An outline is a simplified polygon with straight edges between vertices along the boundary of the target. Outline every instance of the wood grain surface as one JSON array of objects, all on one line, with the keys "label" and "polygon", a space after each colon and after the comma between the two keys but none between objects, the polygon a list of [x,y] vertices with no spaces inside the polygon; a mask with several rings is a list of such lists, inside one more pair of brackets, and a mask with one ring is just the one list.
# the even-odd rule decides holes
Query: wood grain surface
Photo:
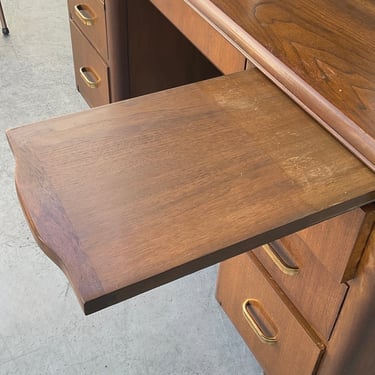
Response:
[{"label": "wood grain surface", "polygon": [[197,270],[291,233],[352,208],[366,204],[375,199],[375,175],[256,69],[246,71],[97,108],[76,114],[10,130],[6,133],[16,160],[15,178],[18,194],[29,224],[40,246],[64,271],[71,282],[85,313],[90,313]]},{"label": "wood grain surface", "polygon": [[371,168],[375,171],[375,6],[374,1],[350,0],[320,0],[312,2],[305,0],[296,1],[290,0],[186,0],[193,7],[220,31],[255,64],[344,144]]}]

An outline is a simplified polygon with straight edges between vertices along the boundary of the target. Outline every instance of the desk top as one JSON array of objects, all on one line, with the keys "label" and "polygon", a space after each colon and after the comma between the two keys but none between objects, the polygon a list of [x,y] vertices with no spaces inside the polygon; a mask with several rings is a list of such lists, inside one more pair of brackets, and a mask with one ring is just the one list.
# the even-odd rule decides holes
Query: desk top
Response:
[{"label": "desk top", "polygon": [[229,76],[222,77],[170,90],[11,130],[6,132],[16,160],[16,185],[20,200],[34,236],[43,250],[65,271],[86,313],[90,313],[192,272],[371,201],[375,200],[375,175],[256,69]]},{"label": "desk top", "polygon": [[357,156],[375,171],[375,2],[358,0],[320,0],[314,1],[296,0],[184,0],[202,15],[233,44],[239,49],[257,66]]}]

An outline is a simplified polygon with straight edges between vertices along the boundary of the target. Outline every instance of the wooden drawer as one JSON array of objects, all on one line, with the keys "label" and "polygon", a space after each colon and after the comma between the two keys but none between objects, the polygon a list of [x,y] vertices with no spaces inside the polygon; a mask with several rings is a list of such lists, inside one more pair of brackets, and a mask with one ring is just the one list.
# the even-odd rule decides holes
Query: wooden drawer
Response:
[{"label": "wooden drawer", "polygon": [[310,250],[321,263],[331,274],[336,281],[341,282],[346,282],[354,277],[362,254],[375,221],[375,205],[372,204],[346,213],[329,220],[313,226],[301,231],[287,239],[290,248],[297,248],[303,241],[303,246],[307,246]]},{"label": "wooden drawer", "polygon": [[75,25],[75,23],[71,21],[70,23],[72,42],[74,61],[74,65],[77,88],[91,107],[107,104],[110,102],[108,75],[108,67],[95,50]]},{"label": "wooden drawer", "polygon": [[[287,375],[294,374],[312,374],[318,365],[325,348],[321,341],[291,303],[280,291],[272,280],[268,280],[261,265],[252,253],[246,253],[221,263],[220,267],[217,291],[217,299],[244,339],[267,374]],[[255,321],[256,325],[265,337],[260,334],[253,328],[251,320]]]},{"label": "wooden drawer", "polygon": [[106,33],[106,20],[104,6],[103,2],[96,0],[68,0],[68,8],[70,17],[98,51],[105,60],[108,60],[107,42]]},{"label": "wooden drawer", "polygon": [[180,31],[224,74],[228,74],[244,70],[246,61],[245,57],[199,15],[188,5],[182,0],[150,0]]},{"label": "wooden drawer", "polygon": [[330,336],[348,288],[346,284],[337,282],[331,275],[322,265],[302,240],[294,235],[282,238],[282,239],[256,249],[253,252],[262,263],[278,284],[312,326],[327,340]]}]

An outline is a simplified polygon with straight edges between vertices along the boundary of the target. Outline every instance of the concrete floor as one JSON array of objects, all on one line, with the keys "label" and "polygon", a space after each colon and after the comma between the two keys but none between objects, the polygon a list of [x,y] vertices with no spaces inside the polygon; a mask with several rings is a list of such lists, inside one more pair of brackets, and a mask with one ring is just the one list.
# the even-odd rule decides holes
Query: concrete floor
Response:
[{"label": "concrete floor", "polygon": [[88,108],[75,89],[66,1],[62,0],[1,0],[10,30],[9,37],[0,36],[0,269],[0,374],[160,374],[182,374],[249,375],[260,374],[261,370],[228,319],[219,307],[214,298],[216,271],[218,267],[212,267],[85,318],[64,275],[36,246],[25,222],[16,197],[13,178],[14,162],[3,131],[9,128]]}]

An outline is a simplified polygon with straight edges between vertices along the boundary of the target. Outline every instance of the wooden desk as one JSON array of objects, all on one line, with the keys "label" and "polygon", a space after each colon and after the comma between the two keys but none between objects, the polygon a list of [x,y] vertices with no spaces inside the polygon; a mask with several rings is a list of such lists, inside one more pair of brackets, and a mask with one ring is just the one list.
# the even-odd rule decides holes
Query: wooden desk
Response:
[{"label": "wooden desk", "polygon": [[375,171],[375,125],[374,121],[375,101],[375,47],[374,8],[373,4],[356,1],[348,1],[320,0],[315,2],[286,0],[280,1],[240,0],[236,1],[216,0],[187,0],[191,5],[222,33],[258,67],[348,148],[366,163],[371,169]]},{"label": "wooden desk", "polygon": [[[361,121],[361,116],[371,115],[372,85],[367,87],[360,101],[366,108],[356,116],[342,110],[340,95],[333,96],[335,74],[321,85],[320,76],[302,76],[296,66],[307,61],[300,47],[298,63],[276,46],[284,46],[294,25],[309,25],[298,29],[300,41],[318,30],[319,17],[304,10],[305,2],[292,9],[287,2],[268,2],[265,14],[261,2],[188,1],[210,22],[209,26],[182,1],[152,1],[202,52],[197,51],[147,0],[117,2],[106,0],[106,31],[114,32],[111,23],[115,8],[127,16],[129,34],[126,38],[126,95],[133,96],[160,89],[167,81],[168,87],[217,75],[245,69],[247,57],[343,143],[347,149],[250,64],[246,71],[97,108],[83,113],[12,130],[7,133],[16,161],[16,186],[25,215],[40,246],[66,273],[86,313],[90,313],[201,268],[263,245],[249,255],[245,253],[223,263],[220,269],[217,297],[268,374],[339,374],[352,373],[371,374],[374,367],[372,348],[375,281],[374,211],[371,205],[375,195],[375,175],[357,157],[371,166],[372,134],[367,128],[371,122]],[[168,42],[150,47],[135,42],[136,19],[141,16],[151,18],[141,35],[144,40],[156,40],[167,30]],[[109,70],[118,63],[109,50],[125,39],[123,34],[110,37],[112,47],[107,46]],[[349,39],[371,47],[371,38],[351,28]],[[339,35],[335,18],[330,17],[322,35]],[[372,77],[360,59],[352,76]],[[334,3],[328,2],[319,8],[323,15],[333,15]],[[138,80],[135,71],[157,76],[157,80]],[[197,32],[196,22],[203,25],[212,44]],[[359,121],[353,131],[340,133],[339,119],[343,120],[343,129]],[[351,7],[335,12],[340,25]],[[168,58],[176,41],[183,54]],[[337,46],[337,53],[344,53],[355,42]],[[296,276],[290,279],[277,273],[280,268]],[[83,35],[82,43],[103,51]],[[162,64],[167,60],[175,66],[169,73]],[[355,143],[362,131],[366,132],[363,143]],[[72,22],[73,33],[83,33]],[[357,22],[365,33],[368,24]],[[351,2],[350,6],[359,9],[360,2]],[[140,55],[146,57],[143,64],[138,64]],[[313,40],[319,45],[322,36]],[[113,83],[113,71],[108,81]]]}]

